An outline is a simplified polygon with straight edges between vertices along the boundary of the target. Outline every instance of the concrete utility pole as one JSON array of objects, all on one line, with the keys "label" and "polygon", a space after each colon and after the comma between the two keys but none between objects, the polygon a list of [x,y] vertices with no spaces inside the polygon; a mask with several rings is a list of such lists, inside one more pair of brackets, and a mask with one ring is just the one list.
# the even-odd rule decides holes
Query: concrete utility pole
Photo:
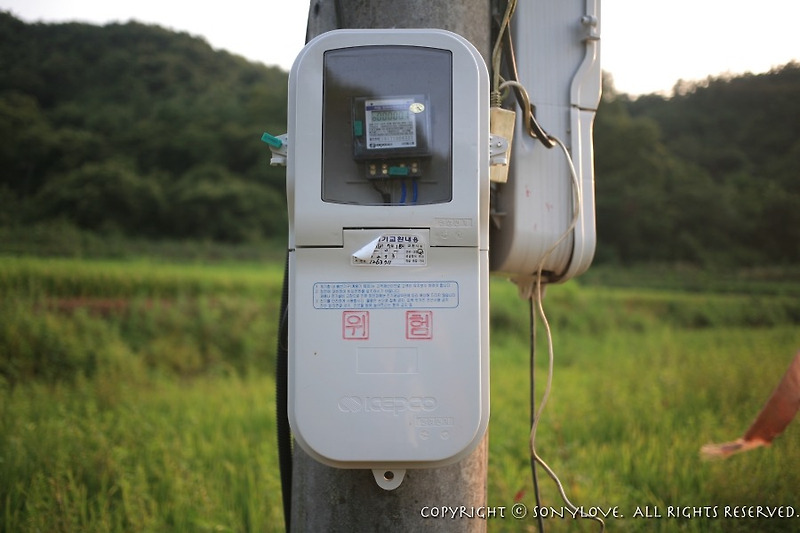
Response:
[{"label": "concrete utility pole", "polygon": [[[488,449],[488,434],[472,454],[459,463],[435,469],[408,469],[402,484],[396,490],[386,491],[378,486],[370,470],[347,470],[328,467],[313,460],[298,446],[294,446],[292,491],[291,529],[296,532],[317,531],[335,532],[396,531],[480,532],[486,530],[486,520],[478,518],[425,518],[421,512],[424,506],[474,509],[486,505]],[[339,28],[441,28],[458,33],[470,41],[489,64],[491,27],[491,0],[310,0],[307,40],[327,31]]]},{"label": "concrete utility pole", "polygon": [[491,43],[491,0],[318,0],[311,0],[310,4],[306,40],[328,31],[339,28],[437,28],[449,30],[460,35],[470,41],[482,55],[486,64],[490,65]]}]

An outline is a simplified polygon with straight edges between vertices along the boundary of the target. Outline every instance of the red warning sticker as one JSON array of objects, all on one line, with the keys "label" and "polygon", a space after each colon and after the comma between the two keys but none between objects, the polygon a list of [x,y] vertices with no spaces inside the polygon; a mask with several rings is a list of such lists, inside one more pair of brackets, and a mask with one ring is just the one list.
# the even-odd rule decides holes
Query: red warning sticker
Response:
[{"label": "red warning sticker", "polygon": [[343,311],[342,316],[342,338],[346,340],[369,340],[369,311]]},{"label": "red warning sticker", "polygon": [[406,338],[409,340],[430,340],[433,336],[432,323],[433,315],[433,311],[410,310],[412,311],[406,311]]}]

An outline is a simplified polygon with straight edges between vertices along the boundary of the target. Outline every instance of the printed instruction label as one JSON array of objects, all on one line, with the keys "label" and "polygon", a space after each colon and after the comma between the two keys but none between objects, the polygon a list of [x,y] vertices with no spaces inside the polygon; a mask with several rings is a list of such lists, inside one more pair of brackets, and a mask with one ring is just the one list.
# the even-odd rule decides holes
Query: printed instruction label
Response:
[{"label": "printed instruction label", "polygon": [[456,281],[426,281],[408,282],[389,281],[385,282],[316,282],[313,287],[314,309],[385,309],[456,308],[459,304],[459,287]]},{"label": "printed instruction label", "polygon": [[374,239],[351,255],[351,265],[378,266],[427,266],[427,244],[424,238],[418,234],[400,233],[402,234],[384,234]]}]

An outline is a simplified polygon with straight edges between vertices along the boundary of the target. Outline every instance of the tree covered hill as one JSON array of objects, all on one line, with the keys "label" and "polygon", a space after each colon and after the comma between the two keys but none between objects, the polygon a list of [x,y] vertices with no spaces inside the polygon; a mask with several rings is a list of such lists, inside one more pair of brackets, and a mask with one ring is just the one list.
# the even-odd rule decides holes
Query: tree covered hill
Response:
[{"label": "tree covered hill", "polygon": [[101,27],[84,24],[25,24],[7,13],[0,13],[0,195],[0,224],[29,224],[48,219],[63,219],[84,228],[155,237],[192,237],[236,241],[284,233],[286,225],[282,170],[268,168],[268,149],[259,140],[264,129],[285,132],[287,73],[212,48],[201,39],[138,23],[114,24]]},{"label": "tree covered hill", "polygon": [[744,265],[797,263],[800,259],[800,79],[800,63],[791,63],[765,74],[709,79],[696,83],[679,83],[670,99],[653,94],[634,99],[616,93],[607,82],[595,129],[596,186],[599,236],[598,257],[623,261],[685,261],[703,264]]},{"label": "tree covered hill", "polygon": [[[285,132],[287,73],[212,48],[202,39],[139,23],[113,24],[101,27],[84,24],[28,24],[0,11],[0,207],[0,227],[23,229],[40,223],[63,223],[94,231],[148,238],[187,238],[240,242],[286,235],[284,169],[268,167],[269,151],[259,140],[262,131]],[[616,92],[608,79],[595,126],[596,194],[599,238],[597,262],[681,261],[732,266],[800,262],[800,65],[792,63],[768,73],[680,84],[671,98],[649,95],[634,99]]]}]

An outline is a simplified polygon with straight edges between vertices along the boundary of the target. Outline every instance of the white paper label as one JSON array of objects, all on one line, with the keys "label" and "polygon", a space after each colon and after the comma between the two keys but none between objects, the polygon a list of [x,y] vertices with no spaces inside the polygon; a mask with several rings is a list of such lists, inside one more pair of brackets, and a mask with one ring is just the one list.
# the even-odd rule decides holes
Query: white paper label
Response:
[{"label": "white paper label", "polygon": [[351,265],[386,267],[391,266],[427,266],[427,243],[422,235],[413,233],[392,233],[382,235],[372,240],[353,253],[351,257]]}]

